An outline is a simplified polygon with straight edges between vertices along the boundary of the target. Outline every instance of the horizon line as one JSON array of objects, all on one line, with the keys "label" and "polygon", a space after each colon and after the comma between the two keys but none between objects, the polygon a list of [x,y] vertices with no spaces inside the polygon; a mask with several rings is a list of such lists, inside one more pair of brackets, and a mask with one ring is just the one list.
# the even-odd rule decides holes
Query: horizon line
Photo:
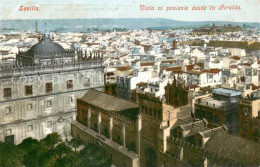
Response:
[{"label": "horizon line", "polygon": [[176,21],[185,22],[226,22],[239,23],[253,23],[260,24],[260,22],[256,22],[240,21],[229,21],[225,20],[225,21],[224,20],[220,21],[212,21],[206,20],[196,21],[198,20],[194,21],[178,20],[167,18],[159,18],[161,17],[155,18],[136,18],[132,17],[134,18],[48,18],[32,19],[0,19],[0,21],[18,20],[73,20],[82,19],[80,20],[87,19],[116,19],[114,20],[119,19],[160,19]]}]

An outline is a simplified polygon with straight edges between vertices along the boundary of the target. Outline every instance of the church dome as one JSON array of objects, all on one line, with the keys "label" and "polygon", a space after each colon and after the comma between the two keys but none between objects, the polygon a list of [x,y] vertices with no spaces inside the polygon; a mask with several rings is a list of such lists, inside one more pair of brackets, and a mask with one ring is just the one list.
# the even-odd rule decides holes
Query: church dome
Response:
[{"label": "church dome", "polygon": [[57,43],[53,42],[48,36],[44,36],[39,43],[38,43],[34,45],[27,51],[27,55],[31,56],[38,55],[45,56],[43,55],[59,54],[65,52],[65,51],[63,47]]}]

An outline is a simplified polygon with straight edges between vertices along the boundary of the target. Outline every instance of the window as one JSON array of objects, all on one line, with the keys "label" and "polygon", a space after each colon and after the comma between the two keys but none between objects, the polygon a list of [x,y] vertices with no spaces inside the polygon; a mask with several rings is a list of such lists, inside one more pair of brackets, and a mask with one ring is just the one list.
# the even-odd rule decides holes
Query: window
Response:
[{"label": "window", "polygon": [[11,97],[11,88],[4,88],[4,94],[3,92],[4,95],[5,100],[6,99],[10,99]]},{"label": "window", "polygon": [[182,138],[182,134],[179,130],[178,135],[177,137],[179,138]]},{"label": "window", "polygon": [[68,80],[67,83],[67,89],[73,89],[73,80]]},{"label": "window", "polygon": [[33,130],[33,125],[28,125],[28,132],[34,131]]},{"label": "window", "polygon": [[201,110],[201,117],[204,118],[205,118],[206,113],[205,112],[204,110]]},{"label": "window", "polygon": [[226,123],[231,123],[232,121],[232,115],[230,114],[226,116]]},{"label": "window", "polygon": [[32,85],[29,85],[25,86],[25,92],[26,96],[31,95],[33,94],[32,89]]},{"label": "window", "polygon": [[248,108],[244,108],[244,116],[247,117],[249,115],[248,110]]},{"label": "window", "polygon": [[219,115],[217,113],[215,116],[215,123],[218,124],[219,124]]},{"label": "window", "polygon": [[107,137],[109,137],[108,129],[106,127],[104,130],[104,135]]},{"label": "window", "polygon": [[11,107],[6,107],[5,110],[5,114],[11,114]]},{"label": "window", "polygon": [[48,108],[52,107],[52,101],[50,100],[47,101],[47,106]]},{"label": "window", "polygon": [[249,129],[249,127],[248,122],[244,122],[243,125],[243,129],[246,133]]},{"label": "window", "polygon": [[73,103],[73,97],[69,97],[68,101],[69,99],[69,103]]},{"label": "window", "polygon": [[117,135],[117,140],[116,138],[117,143],[122,144],[121,139],[119,135]]},{"label": "window", "polygon": [[161,115],[161,110],[158,110],[158,116],[160,119]]},{"label": "window", "polygon": [[198,142],[198,147],[201,147],[202,145],[202,140],[200,139],[198,139],[197,144]]},{"label": "window", "polygon": [[156,117],[156,110],[154,110],[154,117]]},{"label": "window", "polygon": [[195,109],[195,117],[197,118],[201,118],[201,113],[199,109]]},{"label": "window", "polygon": [[6,135],[8,135],[12,134],[12,129],[7,129],[6,131]]},{"label": "window", "polygon": [[90,79],[88,78],[86,78],[84,83],[84,87],[89,87],[90,85]]},{"label": "window", "polygon": [[213,120],[213,115],[210,111],[208,114],[208,118],[209,122],[212,122]]},{"label": "window", "polygon": [[27,107],[27,111],[31,111],[32,109],[32,104],[28,104]]},{"label": "window", "polygon": [[46,93],[51,93],[52,91],[52,83],[46,83],[45,87],[46,91]]},{"label": "window", "polygon": [[69,117],[69,119],[72,123],[73,120],[73,117]]},{"label": "window", "polygon": [[52,121],[48,121],[47,123],[47,127],[50,128],[52,127]]},{"label": "window", "polygon": [[152,116],[152,110],[153,109],[149,108],[149,115]]}]

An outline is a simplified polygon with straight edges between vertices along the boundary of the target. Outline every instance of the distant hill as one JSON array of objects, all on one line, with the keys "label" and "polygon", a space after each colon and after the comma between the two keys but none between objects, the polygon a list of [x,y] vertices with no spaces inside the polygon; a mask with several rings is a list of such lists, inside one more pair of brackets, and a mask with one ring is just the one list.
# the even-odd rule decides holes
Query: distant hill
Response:
[{"label": "distant hill", "polygon": [[106,18],[102,19],[52,19],[30,20],[0,20],[0,32],[21,31],[35,31],[35,22],[38,21],[38,31],[44,32],[45,28],[45,21],[47,24],[47,31],[70,32],[85,32],[93,30],[93,29],[98,30],[111,30],[115,28],[124,29],[145,29],[151,27],[161,27],[182,28],[193,28],[201,26],[209,26],[214,23],[217,25],[231,24],[232,25],[238,25],[242,27],[244,25],[251,27],[256,27],[260,30],[260,23],[246,23],[240,22],[218,21],[203,21],[197,22],[179,21],[170,19],[158,18],[127,18],[113,19]]}]

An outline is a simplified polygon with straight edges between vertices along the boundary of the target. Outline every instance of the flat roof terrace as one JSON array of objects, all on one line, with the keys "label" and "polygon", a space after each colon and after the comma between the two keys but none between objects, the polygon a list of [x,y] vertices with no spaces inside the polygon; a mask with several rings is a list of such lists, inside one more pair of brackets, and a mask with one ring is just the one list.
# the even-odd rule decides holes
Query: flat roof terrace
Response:
[{"label": "flat roof terrace", "polygon": [[222,100],[218,100],[213,98],[201,98],[200,100],[196,100],[195,103],[195,104],[208,107],[211,108],[225,111],[228,110],[236,108],[238,103],[230,102]]},{"label": "flat roof terrace", "polygon": [[236,96],[240,96],[241,94],[241,92],[235,90],[223,88],[216,88],[218,89],[213,89],[212,93],[224,96],[232,96],[230,97]]}]

